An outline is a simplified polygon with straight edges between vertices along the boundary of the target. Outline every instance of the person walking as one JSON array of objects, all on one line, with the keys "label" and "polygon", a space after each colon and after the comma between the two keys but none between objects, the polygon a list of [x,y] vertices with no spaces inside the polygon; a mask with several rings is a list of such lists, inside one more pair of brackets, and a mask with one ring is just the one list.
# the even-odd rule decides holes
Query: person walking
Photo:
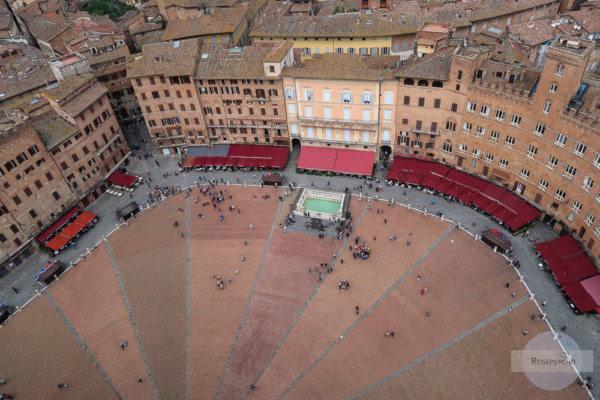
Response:
[{"label": "person walking", "polygon": [[11,287],[11,288],[14,292],[18,294],[19,293],[19,289],[14,286]]},{"label": "person walking", "polygon": [[120,348],[121,346],[122,350],[126,350],[124,349],[126,348],[128,344],[127,341],[124,341],[120,343]]}]

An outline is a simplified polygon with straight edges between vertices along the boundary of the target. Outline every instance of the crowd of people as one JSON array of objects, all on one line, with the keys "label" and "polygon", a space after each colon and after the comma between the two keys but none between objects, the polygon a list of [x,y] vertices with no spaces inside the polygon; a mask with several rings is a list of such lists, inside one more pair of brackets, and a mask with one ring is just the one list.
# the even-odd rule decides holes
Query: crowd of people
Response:
[{"label": "crowd of people", "polygon": [[148,201],[151,203],[157,203],[179,192],[181,190],[172,186],[154,186],[148,193]]}]

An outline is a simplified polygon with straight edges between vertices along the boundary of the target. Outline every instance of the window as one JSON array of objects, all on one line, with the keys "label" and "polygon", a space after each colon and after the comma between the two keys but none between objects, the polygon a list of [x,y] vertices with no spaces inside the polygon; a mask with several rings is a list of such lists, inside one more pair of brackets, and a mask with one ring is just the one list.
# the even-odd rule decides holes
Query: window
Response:
[{"label": "window", "polygon": [[480,109],[480,114],[484,116],[489,116],[490,110],[491,109],[487,106],[482,105]]},{"label": "window", "polygon": [[364,110],[363,111],[363,121],[366,122],[370,122],[370,110],[366,109]]},{"label": "window", "polygon": [[476,128],[476,132],[477,136],[483,137],[485,133],[486,129],[480,126],[477,126]]},{"label": "window", "polygon": [[341,94],[341,101],[344,103],[352,103],[352,93],[346,92],[345,92]]},{"label": "window", "polygon": [[522,168],[520,174],[522,178],[527,179],[528,179],[530,175],[530,171],[524,168]]},{"label": "window", "polygon": [[306,56],[311,56],[311,48],[304,48],[303,51],[303,55]]},{"label": "window", "polygon": [[363,131],[363,142],[365,143],[369,143],[370,141],[370,132],[368,131]]},{"label": "window", "polygon": [[545,179],[541,178],[539,182],[538,187],[545,191],[546,191],[548,187],[548,183]]},{"label": "window", "polygon": [[309,89],[304,89],[304,100],[307,101],[312,101],[313,99],[313,95],[311,90]]},{"label": "window", "polygon": [[457,105],[456,103],[452,103],[451,107],[451,111],[453,112],[457,112]]},{"label": "window", "polygon": [[16,205],[18,205],[22,202],[19,196],[18,195],[14,195],[16,196],[13,196],[13,200]]},{"label": "window", "polygon": [[422,128],[422,122],[421,120],[417,120],[415,124],[416,131],[417,130],[421,130]]},{"label": "window", "polygon": [[585,190],[589,190],[593,188],[594,184],[594,180],[589,177],[585,177],[583,182],[583,186]]},{"label": "window", "polygon": [[598,153],[597,155],[596,153],[594,160],[593,159],[593,163],[596,167],[600,168],[600,153]]},{"label": "window", "polygon": [[404,105],[410,105],[410,96],[404,96]]},{"label": "window", "polygon": [[350,119],[351,110],[348,108],[344,108],[343,111],[343,117],[345,121],[349,121]]},{"label": "window", "polygon": [[496,110],[495,113],[495,118],[498,120],[503,121],[505,118],[505,112],[501,110]]},{"label": "window", "polygon": [[599,236],[600,238],[600,224],[598,224],[597,226],[596,224],[595,232],[596,236]]},{"label": "window", "polygon": [[584,155],[586,150],[587,150],[587,146],[579,142],[575,145],[574,151],[578,156],[582,156]]},{"label": "window", "polygon": [[330,102],[331,100],[331,94],[329,90],[324,90],[323,93],[323,102]]},{"label": "window", "polygon": [[548,160],[548,166],[551,170],[552,169],[558,164],[558,159],[555,157],[551,155],[549,155]]},{"label": "window", "polygon": [[459,152],[465,153],[468,150],[468,146],[467,146],[463,144],[459,144]]},{"label": "window", "polygon": [[32,210],[29,210],[29,213],[31,217],[35,219],[36,217],[37,219],[37,214],[34,209],[30,209]]},{"label": "window", "polygon": [[445,142],[444,144],[443,142],[442,150],[443,152],[450,153],[452,152],[452,144],[450,143]]},{"label": "window", "polygon": [[511,120],[511,124],[516,126],[520,126],[521,120],[521,116],[516,115],[512,115]]},{"label": "window", "polygon": [[312,106],[305,106],[305,114],[306,118],[312,118]]},{"label": "window", "polygon": [[549,92],[552,93],[556,93],[557,89],[557,84],[553,83],[550,86]]},{"label": "window", "polygon": [[534,130],[534,134],[538,135],[539,136],[543,136],[544,133],[546,128],[545,125],[538,123],[537,122]]},{"label": "window", "polygon": [[41,189],[42,185],[42,184],[40,180],[36,180],[34,183],[37,189]]},{"label": "window", "polygon": [[506,136],[505,139],[505,144],[507,147],[511,147],[513,146],[515,142],[515,138],[514,137]]},{"label": "window", "polygon": [[560,146],[562,147],[563,146],[566,144],[567,138],[565,135],[559,133],[556,138],[555,143]]},{"label": "window", "polygon": [[28,187],[27,187],[24,189],[24,193],[29,197],[33,194],[30,188]]},{"label": "window", "polygon": [[153,99],[157,99],[160,98],[159,93],[158,91],[153,91],[152,94]]},{"label": "window", "polygon": [[295,104],[288,104],[288,111],[291,115],[292,114],[296,113],[296,108]]},{"label": "window", "polygon": [[477,107],[478,106],[474,103],[468,102],[467,105],[467,111],[471,112],[475,112]]},{"label": "window", "polygon": [[386,91],[384,101],[386,105],[392,105],[393,103],[393,92],[391,91]]},{"label": "window", "polygon": [[491,153],[486,153],[485,157],[485,161],[492,163],[494,159],[494,155],[490,154]]},{"label": "window", "polygon": [[551,103],[548,101],[546,101],[543,108],[543,112],[545,113],[549,113],[551,107]]},{"label": "window", "polygon": [[59,200],[60,198],[60,196],[57,191],[54,191],[52,194],[52,195],[55,200]]},{"label": "window", "polygon": [[425,103],[425,99],[423,97],[419,97],[418,100],[418,105],[419,107],[423,107]]},{"label": "window", "polygon": [[11,160],[4,164],[4,166],[7,171],[8,172],[17,167],[17,164],[12,160]]},{"label": "window", "polygon": [[296,124],[292,124],[291,127],[291,132],[293,136],[297,136],[298,134],[298,126]]},{"label": "window", "polygon": [[384,120],[388,120],[387,121],[391,120],[392,116],[392,110],[384,110]]},{"label": "window", "polygon": [[314,131],[313,127],[309,127],[308,126],[307,131],[308,138],[314,138]]},{"label": "window", "polygon": [[581,211],[582,207],[582,203],[576,200],[574,200],[572,206],[573,211],[577,214],[578,213]]},{"label": "window", "polygon": [[36,145],[31,146],[28,150],[29,154],[32,156],[37,153],[39,152],[39,150]]},{"label": "window", "polygon": [[566,192],[559,188],[557,188],[555,192],[555,193],[554,197],[559,200],[564,201],[564,200],[566,196]]},{"label": "window", "polygon": [[532,158],[533,158],[537,155],[537,151],[538,151],[537,147],[533,146],[534,145],[529,145],[528,150],[528,156]]},{"label": "window", "polygon": [[456,123],[449,121],[447,121],[446,124],[446,129],[450,131],[455,132],[456,127]]},{"label": "window", "polygon": [[575,167],[567,164],[565,167],[565,175],[569,178],[571,178],[576,174],[577,170]]},{"label": "window", "polygon": [[435,99],[434,102],[434,108],[440,108],[441,106],[441,100],[439,99]]},{"label": "window", "polygon": [[493,129],[490,133],[490,140],[494,142],[497,142],[499,139],[500,135],[497,131],[493,131]]},{"label": "window", "polygon": [[564,66],[560,64],[557,67],[556,71],[556,75],[561,76],[562,76],[562,75],[564,71]]},{"label": "window", "polygon": [[18,229],[16,225],[12,224],[10,227],[11,231],[16,234],[17,232],[18,234]]},{"label": "window", "polygon": [[361,103],[364,104],[372,104],[373,100],[373,95],[369,93],[363,93],[361,97]]},{"label": "window", "polygon": [[49,182],[53,180],[53,177],[51,173],[49,172],[48,171],[45,175],[46,177]]},{"label": "window", "polygon": [[508,160],[500,158],[499,160],[499,164],[501,168],[507,168],[508,164],[509,164]]},{"label": "window", "polygon": [[468,122],[464,122],[466,123],[463,123],[463,130],[467,132],[470,132],[472,129],[472,124]]},{"label": "window", "polygon": [[329,120],[331,119],[331,107],[324,107],[324,119]]}]

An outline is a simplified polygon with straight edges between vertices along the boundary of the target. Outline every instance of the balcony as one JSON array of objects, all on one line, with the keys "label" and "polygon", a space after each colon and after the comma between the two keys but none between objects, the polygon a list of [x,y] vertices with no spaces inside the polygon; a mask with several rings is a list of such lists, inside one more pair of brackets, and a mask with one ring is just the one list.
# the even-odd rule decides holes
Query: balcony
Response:
[{"label": "balcony", "polygon": [[417,134],[424,134],[428,135],[439,136],[441,132],[437,131],[433,131],[420,129],[413,128],[412,130],[411,128],[411,132]]},{"label": "balcony", "polygon": [[378,121],[350,120],[344,120],[326,119],[299,117],[298,119],[302,122],[306,122],[319,125],[329,125],[336,126],[351,125],[374,126],[378,126]]}]

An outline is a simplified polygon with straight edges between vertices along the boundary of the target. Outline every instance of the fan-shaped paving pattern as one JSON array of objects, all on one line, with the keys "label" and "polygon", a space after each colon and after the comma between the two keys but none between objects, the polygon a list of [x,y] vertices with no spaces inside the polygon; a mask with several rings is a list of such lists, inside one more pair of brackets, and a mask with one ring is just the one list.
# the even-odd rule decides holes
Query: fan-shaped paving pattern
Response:
[{"label": "fan-shaped paving pattern", "polygon": [[[543,321],[528,318],[535,310],[517,276],[502,257],[451,224],[400,206],[390,207],[381,202],[367,206],[354,197],[350,204],[354,220],[353,236],[340,240],[280,229],[293,197],[278,199],[280,188],[217,187],[227,200],[217,206],[201,204],[209,200],[194,187],[189,197],[180,194],[142,213],[108,237],[86,260],[70,271],[0,329],[0,371],[10,371],[10,380],[3,389],[19,398],[104,399],[286,399],[523,398],[586,398],[576,384],[557,392],[545,392],[530,384],[523,374],[510,372],[510,350],[522,349],[531,336],[549,329]],[[355,260],[348,248],[357,236],[373,249],[369,260]],[[333,273],[319,275],[314,268],[323,262],[333,266]],[[345,277],[352,286],[342,293],[336,284]],[[216,275],[225,281],[225,290],[216,289]],[[58,390],[56,383],[69,382],[68,389]],[[385,331],[395,331],[395,338],[384,336]],[[523,328],[529,329],[530,337],[522,336]],[[121,340],[129,343],[124,351],[120,347]],[[248,390],[255,383],[259,390]]]}]

